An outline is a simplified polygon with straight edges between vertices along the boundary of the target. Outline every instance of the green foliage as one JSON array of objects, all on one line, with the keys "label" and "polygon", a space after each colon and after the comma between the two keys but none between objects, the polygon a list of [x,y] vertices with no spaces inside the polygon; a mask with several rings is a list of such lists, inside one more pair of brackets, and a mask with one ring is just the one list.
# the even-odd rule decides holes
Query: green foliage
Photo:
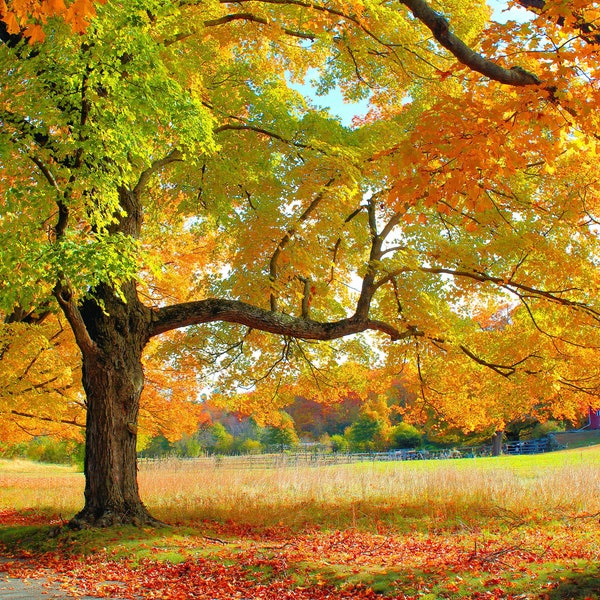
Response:
[{"label": "green foliage", "polygon": [[24,458],[43,463],[64,464],[76,465],[83,468],[84,444],[71,440],[61,440],[54,437],[46,436],[38,436],[27,442],[23,442],[16,444],[0,444],[0,457],[5,458]]},{"label": "green foliage", "polygon": [[234,448],[236,452],[240,454],[260,454],[264,449],[263,444],[258,440],[252,439],[248,439],[238,440],[236,439],[234,443]]},{"label": "green foliage", "polygon": [[234,438],[226,429],[222,423],[216,423],[210,427],[210,432],[214,440],[212,444],[207,446],[209,451],[215,454],[229,454],[233,450]]},{"label": "green foliage", "polygon": [[383,420],[372,414],[364,413],[360,415],[355,423],[347,429],[346,436],[349,442],[351,451],[374,451],[383,450],[385,446],[385,436],[387,429]]},{"label": "green foliage", "polygon": [[[198,96],[191,93],[185,74],[173,70],[169,55],[149,16],[161,16],[161,27],[169,28],[176,12],[151,0],[135,0],[126,4],[109,3],[99,8],[98,16],[82,37],[69,35],[66,25],[54,21],[47,29],[47,42],[35,48],[10,48],[4,43],[0,48],[0,66],[8,75],[1,96],[6,102],[9,86],[18,85],[22,92],[18,100],[14,95],[8,111],[2,116],[4,126],[0,135],[0,161],[4,176],[28,181],[26,198],[19,184],[7,186],[0,224],[0,279],[8,292],[0,295],[3,309],[10,311],[17,304],[27,308],[41,300],[40,294],[48,294],[59,277],[67,277],[75,290],[93,289],[99,282],[110,282],[118,289],[121,283],[137,277],[142,263],[141,245],[130,235],[115,231],[115,223],[124,214],[120,196],[123,186],[134,186],[142,172],[158,157],[178,149],[190,160],[214,149],[213,118]],[[59,240],[44,234],[55,213],[57,201],[67,205],[72,225]],[[17,132],[22,115],[31,121],[30,133]]]},{"label": "green foliage", "polygon": [[391,429],[390,434],[390,447],[399,449],[406,448],[416,448],[421,445],[423,437],[422,433],[415,427],[407,423],[402,422]]},{"label": "green foliage", "polygon": [[363,405],[360,410],[357,420],[346,430],[345,434],[349,442],[351,450],[358,451],[381,451],[386,450],[389,446],[390,425],[391,427],[390,417],[391,411],[386,394],[372,395]]},{"label": "green foliage", "polygon": [[262,441],[267,448],[280,450],[297,446],[299,443],[299,439],[294,427],[293,419],[286,413],[281,412],[281,423],[277,426],[268,426],[263,435]]},{"label": "green foliage", "polygon": [[330,437],[330,441],[331,447],[332,452],[348,452],[350,447],[349,442],[347,438],[339,434],[335,434]]},{"label": "green foliage", "polygon": [[552,433],[564,432],[565,428],[564,424],[551,420],[542,423],[538,423],[531,429],[520,434],[520,439],[525,440],[541,439]]},{"label": "green foliage", "polygon": [[142,457],[155,458],[162,458],[171,455],[172,451],[172,445],[167,438],[162,435],[157,435],[151,439],[144,449],[138,454]]},{"label": "green foliage", "polygon": [[193,435],[184,435],[178,440],[172,443],[173,454],[176,456],[185,457],[198,457],[204,450],[197,436]]}]

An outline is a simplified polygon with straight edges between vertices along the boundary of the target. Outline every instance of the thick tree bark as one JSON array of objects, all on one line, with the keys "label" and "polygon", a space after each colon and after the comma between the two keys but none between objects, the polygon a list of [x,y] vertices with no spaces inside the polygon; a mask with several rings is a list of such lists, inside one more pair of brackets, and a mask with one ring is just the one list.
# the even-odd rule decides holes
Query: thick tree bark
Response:
[{"label": "thick tree bark", "polygon": [[126,304],[107,287],[95,290],[95,297],[103,302],[104,311],[95,300],[87,300],[81,308],[81,315],[93,344],[87,351],[83,349],[83,384],[87,398],[87,417],[85,463],[84,467],[86,480],[84,509],[70,522],[73,527],[106,526],[128,523],[140,525],[156,522],[149,514],[140,498],[137,481],[137,462],[136,449],[139,402],[144,382],[144,377],[141,359],[143,349],[147,341],[148,311],[136,299],[133,283],[128,291]]},{"label": "thick tree bark", "polygon": [[492,437],[492,456],[500,456],[502,453],[503,431],[496,431]]}]

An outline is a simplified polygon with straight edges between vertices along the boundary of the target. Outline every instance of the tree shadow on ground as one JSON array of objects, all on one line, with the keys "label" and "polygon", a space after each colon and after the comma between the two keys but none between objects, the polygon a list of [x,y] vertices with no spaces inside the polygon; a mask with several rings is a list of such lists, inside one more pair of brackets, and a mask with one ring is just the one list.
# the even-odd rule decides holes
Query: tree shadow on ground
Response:
[{"label": "tree shadow on ground", "polygon": [[600,569],[595,573],[591,574],[587,573],[580,576],[575,575],[559,582],[555,588],[548,592],[547,596],[549,600],[586,600],[594,598],[600,598]]}]

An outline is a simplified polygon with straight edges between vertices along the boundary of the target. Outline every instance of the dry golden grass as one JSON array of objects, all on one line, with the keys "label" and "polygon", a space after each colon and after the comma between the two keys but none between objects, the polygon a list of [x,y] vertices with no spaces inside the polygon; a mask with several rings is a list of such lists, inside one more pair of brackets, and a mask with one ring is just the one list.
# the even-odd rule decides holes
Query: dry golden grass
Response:
[{"label": "dry golden grass", "polygon": [[[586,449],[534,456],[468,459],[448,461],[401,462],[270,469],[231,469],[212,463],[172,460],[141,464],[139,479],[142,498],[155,516],[170,523],[204,520],[230,521],[264,527],[284,524],[294,528],[315,525],[334,528],[357,526],[369,528],[472,527],[491,517],[520,521],[592,514],[600,511],[600,446]],[[35,509],[67,518],[80,509],[83,499],[84,476],[67,467],[44,465],[22,461],[0,461],[0,508]]]},{"label": "dry golden grass", "polygon": [[330,527],[345,527],[350,525],[401,527],[449,523],[469,525],[494,515],[515,519],[584,514],[600,511],[600,448],[591,449],[549,455],[449,461],[404,462],[252,470],[228,469],[218,466],[199,467],[192,461],[166,461],[142,466],[139,479],[143,497],[156,516],[170,522],[206,519],[225,520],[264,526],[284,523],[292,527],[314,524]]},{"label": "dry golden grass", "polygon": [[83,496],[84,480],[82,473],[77,473],[74,467],[59,465],[50,465],[21,460],[0,460],[0,508],[33,509],[68,518],[78,510],[81,506]]}]

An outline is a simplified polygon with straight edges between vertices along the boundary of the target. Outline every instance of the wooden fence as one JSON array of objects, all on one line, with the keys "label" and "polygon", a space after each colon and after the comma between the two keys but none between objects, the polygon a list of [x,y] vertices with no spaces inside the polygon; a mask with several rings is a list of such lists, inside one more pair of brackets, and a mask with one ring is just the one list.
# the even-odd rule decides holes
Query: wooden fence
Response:
[{"label": "wooden fence", "polygon": [[551,440],[548,436],[540,439],[524,441],[509,442],[503,445],[503,452],[506,454],[535,454],[547,452],[553,449]]},{"label": "wooden fence", "polygon": [[[304,467],[375,462],[460,459],[487,456],[491,454],[491,446],[469,447],[441,450],[396,450],[385,452],[364,453],[320,452],[311,451],[270,453],[266,454],[225,456],[217,455],[209,455],[193,458],[187,458],[177,459],[184,463],[202,468],[249,469],[269,469],[287,467]],[[508,454],[531,454],[551,451],[553,447],[549,438],[520,442],[509,442],[503,446],[503,453]],[[150,465],[164,461],[166,459],[158,459],[145,458],[140,459],[141,465]]]}]

